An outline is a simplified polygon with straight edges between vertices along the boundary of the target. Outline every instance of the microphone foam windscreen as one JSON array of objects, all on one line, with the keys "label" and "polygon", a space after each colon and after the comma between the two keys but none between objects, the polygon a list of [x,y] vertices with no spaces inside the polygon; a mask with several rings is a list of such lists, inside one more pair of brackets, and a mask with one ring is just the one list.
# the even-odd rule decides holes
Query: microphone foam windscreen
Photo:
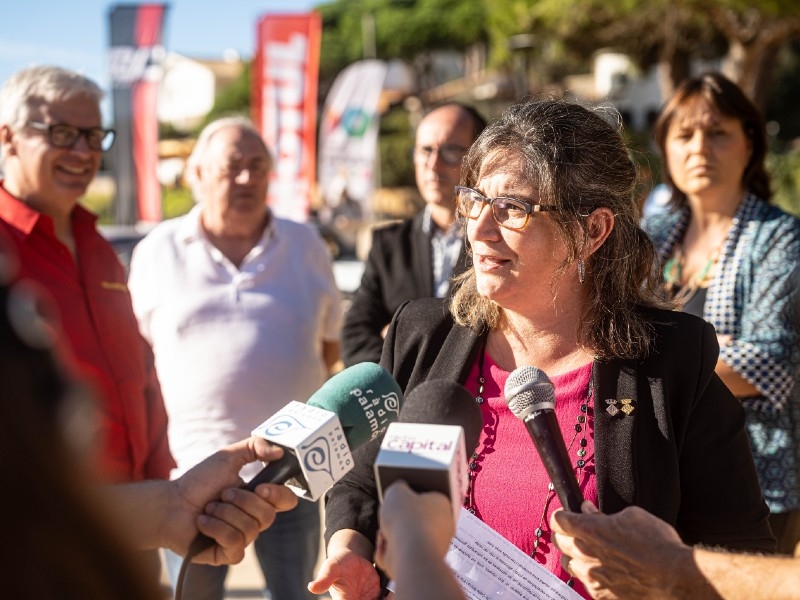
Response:
[{"label": "microphone foam windscreen", "polygon": [[480,408],[473,395],[462,386],[452,381],[436,379],[426,381],[411,390],[406,398],[399,417],[400,422],[461,426],[464,430],[467,455],[471,454],[478,444],[483,424]]},{"label": "microphone foam windscreen", "polygon": [[390,423],[397,420],[400,408],[403,403],[403,394],[395,379],[386,369],[376,363],[364,362],[347,368],[333,376],[316,392],[309,399],[307,404],[336,413],[339,419],[351,451],[382,434]]},{"label": "microphone foam windscreen", "polygon": [[504,393],[509,408],[516,417],[524,419],[533,411],[555,408],[555,400],[554,387],[548,376],[541,370],[533,366],[524,366],[516,369],[510,374],[505,384]]}]

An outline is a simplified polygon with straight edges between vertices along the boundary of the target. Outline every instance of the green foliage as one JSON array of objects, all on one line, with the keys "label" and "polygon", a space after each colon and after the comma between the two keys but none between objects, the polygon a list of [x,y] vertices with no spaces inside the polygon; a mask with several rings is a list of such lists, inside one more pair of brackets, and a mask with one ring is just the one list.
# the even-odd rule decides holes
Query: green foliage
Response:
[{"label": "green foliage", "polygon": [[650,66],[663,55],[666,47],[670,44],[674,52],[700,51],[703,47],[715,41],[715,30],[709,27],[706,16],[687,8],[693,0],[553,0],[493,0],[489,14],[492,52],[494,62],[508,60],[510,53],[507,42],[509,35],[532,33],[537,43],[532,52],[535,58],[544,61],[554,60],[574,64],[580,61],[588,61],[598,50],[609,47],[627,53],[642,67]]},{"label": "green foliage", "polygon": [[767,166],[770,173],[773,192],[773,202],[788,212],[800,217],[800,151],[792,151],[783,153],[770,152],[767,157]]},{"label": "green foliage", "polygon": [[[191,191],[186,188],[170,188],[162,186],[162,211],[164,220],[180,216],[187,213],[195,204]],[[113,196],[107,193],[92,192],[91,191],[81,199],[81,204],[91,211],[98,215],[98,224],[112,224],[116,221],[113,211]]]},{"label": "green foliage", "polygon": [[376,58],[387,59],[397,58],[410,61],[419,55],[437,49],[463,49],[474,43],[488,39],[486,28],[487,3],[482,0],[336,0],[316,8],[322,17],[323,27],[320,73],[321,80],[329,81],[348,64],[364,58],[364,19],[374,18]]},{"label": "green foliage", "polygon": [[251,96],[251,62],[246,62],[241,74],[233,83],[219,91],[215,98],[214,106],[197,129],[196,134],[207,124],[219,118],[234,115],[250,116]]},{"label": "green foliage", "polygon": [[180,216],[189,212],[195,203],[192,193],[188,188],[181,187],[177,188],[162,187],[162,201],[163,219],[168,219]]},{"label": "green foliage", "polygon": [[114,216],[112,212],[113,207],[112,204],[113,196],[107,193],[93,191],[90,189],[85,196],[80,199],[80,204],[98,216],[98,224],[110,224],[114,222]]},{"label": "green foliage", "polygon": [[800,15],[800,4],[795,0],[760,0],[756,3],[751,0],[693,0],[691,4],[702,6],[717,6],[743,14],[757,6],[758,12],[767,16],[774,17],[786,17],[794,15]]},{"label": "green foliage", "polygon": [[775,83],[766,108],[766,120],[771,121],[776,121],[780,126],[777,136],[779,140],[787,142],[800,137],[800,112],[797,108],[797,100],[800,95],[800,41],[795,41],[784,53],[780,61],[780,65]]},{"label": "green foliage", "polygon": [[173,123],[167,122],[159,122],[158,127],[158,136],[160,140],[169,139],[176,139],[183,138],[186,136],[185,132],[180,131],[174,127]]},{"label": "green foliage", "polygon": [[379,147],[381,166],[381,186],[386,187],[392,187],[415,186],[414,168],[411,156],[411,151],[414,141],[414,133],[406,111],[399,107],[395,107],[382,117],[381,121],[379,139]]}]

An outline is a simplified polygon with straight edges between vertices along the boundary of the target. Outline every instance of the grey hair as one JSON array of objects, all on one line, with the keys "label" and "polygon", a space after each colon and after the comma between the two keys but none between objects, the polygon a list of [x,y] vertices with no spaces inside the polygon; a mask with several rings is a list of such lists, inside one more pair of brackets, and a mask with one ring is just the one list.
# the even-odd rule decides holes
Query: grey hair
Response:
[{"label": "grey hair", "polygon": [[[658,278],[654,268],[655,252],[652,242],[638,224],[634,195],[638,175],[636,167],[620,134],[621,120],[617,118],[615,126],[609,123],[610,109],[590,109],[562,100],[526,100],[512,106],[496,121],[488,126],[471,147],[464,160],[461,179],[464,185],[474,187],[486,169],[511,159],[521,159],[522,175],[536,187],[541,202],[556,208],[547,214],[553,221],[567,249],[567,256],[554,277],[553,283],[579,258],[584,243],[589,235],[587,217],[599,208],[608,208],[614,215],[614,227],[602,246],[585,259],[586,279],[582,312],[578,326],[580,344],[599,358],[632,358],[647,355],[652,327],[641,314],[640,307],[662,305],[657,295]],[[502,308],[477,293],[474,269],[469,269],[458,281],[458,288],[451,301],[451,311],[458,323],[471,327],[496,327],[502,314]]]},{"label": "grey hair", "polygon": [[[105,95],[104,91],[92,80],[77,72],[56,66],[45,65],[26,68],[16,72],[7,80],[0,90],[0,126],[7,126],[13,131],[20,131],[30,119],[31,109],[38,104],[48,104],[76,97],[87,97],[99,105]],[[0,165],[4,158],[0,155]]]},{"label": "grey hair", "polygon": [[217,119],[211,122],[204,127],[199,135],[185,166],[185,178],[192,192],[195,202],[201,202],[201,191],[196,171],[201,164],[208,149],[212,137],[221,130],[231,127],[235,127],[255,134],[262,144],[271,162],[273,161],[272,155],[258,130],[250,119],[242,116],[229,116]]}]

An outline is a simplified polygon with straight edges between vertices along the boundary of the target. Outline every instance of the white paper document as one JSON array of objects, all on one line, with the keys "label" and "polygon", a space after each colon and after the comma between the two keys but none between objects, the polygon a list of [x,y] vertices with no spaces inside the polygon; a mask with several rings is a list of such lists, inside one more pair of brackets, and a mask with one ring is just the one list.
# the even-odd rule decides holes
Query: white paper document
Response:
[{"label": "white paper document", "polygon": [[456,532],[445,560],[454,572],[469,600],[581,600],[581,596],[552,573],[539,564],[468,511],[462,508]]}]

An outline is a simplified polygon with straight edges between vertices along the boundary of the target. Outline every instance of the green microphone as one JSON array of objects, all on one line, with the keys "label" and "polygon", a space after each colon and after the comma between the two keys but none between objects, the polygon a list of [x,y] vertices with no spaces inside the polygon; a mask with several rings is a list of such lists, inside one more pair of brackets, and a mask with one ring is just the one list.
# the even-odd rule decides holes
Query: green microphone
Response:
[{"label": "green microphone", "polygon": [[[305,403],[292,401],[254,430],[252,434],[284,448],[284,456],[277,461],[271,462],[243,487],[252,492],[260,483],[292,484],[292,488],[299,497],[312,501],[317,499],[353,467],[351,451],[384,433],[390,424],[396,421],[403,401],[403,394],[398,384],[389,372],[378,364],[365,362],[350,366],[332,377]],[[198,533],[189,550],[183,564],[188,565],[190,558],[214,544],[215,540]]]},{"label": "green microphone", "polygon": [[291,402],[253,431],[253,435],[285,448],[283,458],[269,464],[245,486],[252,491],[261,483],[293,483],[292,487],[301,498],[316,500],[353,467],[352,451],[385,432],[389,424],[397,420],[403,397],[401,389],[390,373],[378,364],[366,362],[351,366],[332,377],[305,403]]},{"label": "green microphone", "polygon": [[309,398],[307,405],[313,406],[335,413],[339,418],[351,451],[384,433],[389,424],[397,420],[403,397],[400,387],[388,371],[376,363],[364,362],[345,369],[329,379],[322,387]]}]

